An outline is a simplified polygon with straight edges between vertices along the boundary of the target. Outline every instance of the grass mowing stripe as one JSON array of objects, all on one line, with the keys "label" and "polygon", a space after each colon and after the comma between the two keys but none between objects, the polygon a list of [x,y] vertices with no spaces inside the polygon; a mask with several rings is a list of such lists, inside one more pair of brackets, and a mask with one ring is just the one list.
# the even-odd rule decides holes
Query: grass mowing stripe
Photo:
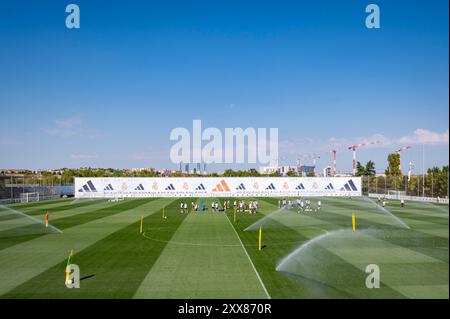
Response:
[{"label": "grass mowing stripe", "polygon": [[62,205],[58,206],[54,206],[46,208],[47,207],[42,207],[38,209],[35,209],[25,212],[29,215],[42,215],[46,213],[46,212],[51,213],[57,213],[65,211],[92,205],[98,202],[105,201],[105,199],[97,199],[99,200],[94,200],[90,201],[80,202],[73,204]]},{"label": "grass mowing stripe", "polygon": [[49,209],[55,207],[59,207],[67,205],[71,203],[71,202],[64,200],[60,200],[58,201],[46,202],[42,202],[41,205],[37,206],[25,207],[19,207],[7,206],[12,209],[18,210],[25,213],[32,212],[37,210],[42,209],[42,212],[44,211],[43,209]]},{"label": "grass mowing stripe", "polygon": [[[168,244],[140,286],[134,297],[139,298],[221,298],[225,299],[258,298],[264,299],[268,297],[263,290],[233,230],[229,228],[224,212],[215,212],[209,209],[205,212],[193,212],[189,213]],[[159,240],[154,235],[146,237],[150,240]],[[208,208],[214,199],[206,199]]]},{"label": "grass mowing stripe", "polygon": [[[119,213],[125,209],[131,209],[144,204],[155,199],[138,199],[134,200],[127,200],[119,204],[110,206],[97,210],[89,211],[64,218],[60,218],[50,223],[55,227],[61,230],[76,226],[105,217]],[[4,249],[48,234],[45,230],[37,234],[36,233],[36,227],[43,227],[40,225],[31,224],[24,226],[10,229],[0,232],[0,238],[2,238],[0,245],[0,251]],[[24,234],[24,236],[17,236],[17,234]],[[28,236],[25,234],[33,234]]]},{"label": "grass mowing stripe", "polygon": [[0,296],[1,296],[23,283],[61,262],[66,260],[68,252],[72,249],[76,252],[80,251],[120,229],[139,220],[142,216],[146,217],[161,209],[161,208],[174,200],[165,198],[151,201],[143,205],[130,209],[125,210],[119,213],[76,226],[65,230],[62,234],[43,236],[27,242],[16,245],[0,251],[0,263],[1,267],[0,276]]},{"label": "grass mowing stripe", "polygon": [[155,198],[147,198],[145,199],[141,199],[125,200],[121,203],[110,207],[106,207],[102,209],[71,216],[66,218],[55,220],[52,224],[56,227],[63,230],[72,227],[76,226],[99,219],[119,213],[125,210],[132,209],[155,200]]},{"label": "grass mowing stripe", "polygon": [[[111,203],[107,201],[97,201],[92,203],[92,205],[80,207],[75,207],[71,210],[67,210],[60,214],[55,213],[49,214],[50,220],[51,225],[56,219],[65,218],[75,215],[99,209],[116,205],[116,203]],[[19,219],[17,217],[16,219],[4,221],[0,225],[0,232],[14,228],[21,229],[19,228],[30,224],[26,218]],[[23,215],[29,216],[29,215],[20,211],[13,210],[8,208],[13,214],[24,217]],[[30,216],[42,222],[45,222],[45,215],[43,214],[41,215]],[[40,230],[33,233],[43,233],[42,229],[38,229]],[[23,235],[26,233],[17,232],[18,235]]]},{"label": "grass mowing stripe", "polygon": [[40,201],[25,203],[20,203],[8,204],[7,206],[11,208],[17,209],[18,208],[23,208],[36,207],[38,206],[51,204],[57,202],[67,202],[73,200],[70,198],[66,198],[64,199],[59,198],[55,199],[45,200]]},{"label": "grass mowing stripe", "polygon": [[270,295],[267,290],[260,276],[251,259],[247,251],[247,250],[243,244],[236,230],[228,217],[228,215],[226,215],[226,217],[230,226],[233,230],[241,245],[257,277],[268,299],[271,299]]},{"label": "grass mowing stripe", "polygon": [[[79,206],[75,205],[67,205],[67,202],[61,201],[59,202],[47,203],[43,203],[38,209],[35,207],[21,208],[23,207],[0,206],[0,211],[3,214],[8,214],[10,219],[20,218],[20,215],[12,213],[16,211],[29,215],[43,215],[47,212],[57,212],[64,211],[68,209],[73,209],[85,206],[90,203],[85,202],[84,204]],[[101,200],[97,200],[94,202],[98,202]]]},{"label": "grass mowing stripe", "polygon": [[82,281],[80,289],[67,289],[64,285],[64,273],[65,265],[64,261],[22,284],[6,294],[3,298],[131,298],[134,294],[145,277],[176,230],[185,218],[187,214],[170,214],[170,210],[177,211],[177,203],[173,203],[165,208],[168,219],[162,220],[162,209],[143,219],[145,228],[152,228],[155,233],[154,225],[163,225],[165,229],[158,231],[158,236],[167,242],[158,242],[146,240],[139,233],[139,220],[111,234],[103,239],[76,253],[73,260],[80,268]]}]

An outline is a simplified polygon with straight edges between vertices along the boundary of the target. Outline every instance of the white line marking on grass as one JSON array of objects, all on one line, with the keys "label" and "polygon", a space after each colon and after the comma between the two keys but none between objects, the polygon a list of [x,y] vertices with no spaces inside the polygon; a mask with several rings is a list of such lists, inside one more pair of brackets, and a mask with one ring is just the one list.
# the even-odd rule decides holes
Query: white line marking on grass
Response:
[{"label": "white line marking on grass", "polygon": [[264,291],[268,298],[268,299],[272,299],[271,298],[261,278],[252,261],[248,253],[239,236],[236,230],[232,224],[230,220],[227,215],[225,216],[231,227],[235,233],[245,253],[248,258],[253,269]]}]

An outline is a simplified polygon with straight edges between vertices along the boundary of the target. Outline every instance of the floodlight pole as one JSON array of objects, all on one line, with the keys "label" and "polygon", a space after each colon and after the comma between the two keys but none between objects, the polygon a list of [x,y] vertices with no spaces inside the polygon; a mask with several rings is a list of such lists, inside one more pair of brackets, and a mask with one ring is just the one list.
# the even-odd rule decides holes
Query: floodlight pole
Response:
[{"label": "floodlight pole", "polygon": [[376,192],[378,195],[378,186],[377,188],[378,181],[378,177],[376,176],[375,182],[376,186],[375,184]]},{"label": "floodlight pole", "polygon": [[425,152],[424,142],[422,145],[422,158],[423,162],[422,167],[422,197],[425,197],[425,166],[424,168],[425,155],[424,150]]},{"label": "floodlight pole", "polygon": [[433,198],[434,191],[433,188],[433,177],[434,173],[432,171],[431,178],[431,197]]},{"label": "floodlight pole", "polygon": [[353,146],[351,149],[353,153],[353,159],[352,163],[353,169],[353,175],[357,174],[356,173],[356,146]]},{"label": "floodlight pole", "polygon": [[417,175],[417,197],[420,197],[420,175]]},{"label": "floodlight pole", "polygon": [[407,183],[406,176],[404,176],[405,190],[405,195],[407,195]]}]

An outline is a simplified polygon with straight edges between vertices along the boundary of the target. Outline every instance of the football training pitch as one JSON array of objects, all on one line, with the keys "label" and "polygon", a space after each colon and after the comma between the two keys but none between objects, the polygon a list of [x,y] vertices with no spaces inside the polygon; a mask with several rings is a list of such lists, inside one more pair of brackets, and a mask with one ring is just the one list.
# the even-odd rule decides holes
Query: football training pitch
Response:
[{"label": "football training pitch", "polygon": [[[449,298],[449,218],[448,205],[408,201],[402,209],[399,202],[390,200],[384,208],[368,197],[342,198],[321,197],[311,198],[313,211],[298,213],[298,208],[278,209],[278,198],[257,198],[259,206],[256,214],[234,212],[233,207],[226,212],[213,212],[210,205],[214,198],[205,200],[207,212],[191,212],[191,202],[202,200],[198,198],[181,199],[188,203],[189,213],[181,214],[179,198],[160,198],[130,199],[114,202],[103,199],[69,199],[17,204],[0,207],[0,298]],[[80,289],[68,289],[65,285],[65,271],[68,255],[72,249],[74,253],[72,262],[80,267]],[[373,263],[380,269],[380,288],[366,288],[366,267]],[[262,250],[257,249],[260,225],[262,236]],[[45,228],[43,222],[47,211],[51,227]],[[356,215],[356,231],[352,231],[352,214]],[[315,212],[319,198],[323,207]],[[143,233],[139,232],[143,216]]]}]

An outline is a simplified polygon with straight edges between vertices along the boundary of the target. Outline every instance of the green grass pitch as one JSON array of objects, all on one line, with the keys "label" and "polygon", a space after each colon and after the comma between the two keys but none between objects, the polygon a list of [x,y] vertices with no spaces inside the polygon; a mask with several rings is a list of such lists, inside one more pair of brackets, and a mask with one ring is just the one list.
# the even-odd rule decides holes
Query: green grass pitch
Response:
[{"label": "green grass pitch", "polygon": [[[0,298],[449,298],[449,206],[430,203],[408,202],[402,209],[398,201],[388,201],[385,211],[369,198],[339,198],[321,197],[322,209],[314,212],[318,198],[312,198],[313,212],[298,213],[297,209],[278,210],[278,198],[257,198],[259,205],[257,214],[237,213],[235,223],[233,209],[223,212],[212,212],[210,208],[211,199],[205,199],[208,211],[180,214],[178,198],[135,199],[113,202],[104,199],[82,200],[65,199],[0,207]],[[81,268],[81,285],[80,289],[69,289],[64,285],[66,260],[71,249],[75,250],[73,262]],[[368,289],[366,285],[366,266],[375,263],[380,269],[380,288]],[[46,230],[42,223],[45,211],[49,212],[50,224],[63,232],[59,233]],[[258,250],[258,226],[262,228],[262,251]],[[355,213],[357,229],[352,232],[351,215]],[[141,215],[144,219],[144,231],[141,235],[139,230]],[[190,207],[191,201],[201,201],[196,199],[185,199]],[[167,218],[163,219],[163,208]],[[29,216],[41,222],[34,222]]]}]

